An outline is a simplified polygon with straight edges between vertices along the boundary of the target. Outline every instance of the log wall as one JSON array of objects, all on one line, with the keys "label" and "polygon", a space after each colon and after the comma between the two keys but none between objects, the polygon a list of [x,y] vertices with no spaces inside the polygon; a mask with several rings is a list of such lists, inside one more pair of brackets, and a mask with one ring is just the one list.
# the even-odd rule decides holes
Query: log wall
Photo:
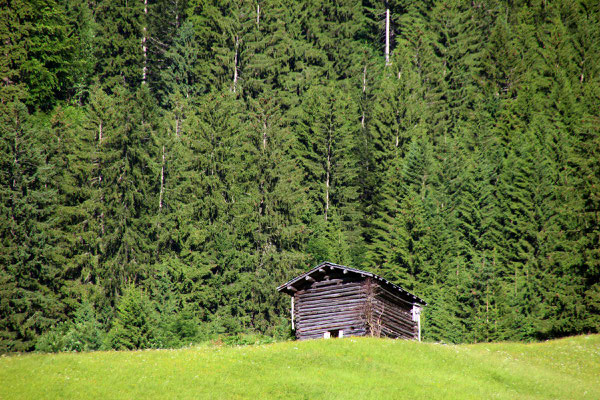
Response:
[{"label": "log wall", "polygon": [[381,285],[378,285],[374,291],[373,311],[376,324],[375,329],[380,330],[381,336],[385,336],[395,338],[414,339],[418,339],[418,328],[417,324],[412,317],[412,304]]},{"label": "log wall", "polygon": [[294,294],[294,312],[296,332],[296,338],[300,340],[319,338],[323,338],[325,332],[335,330],[343,330],[343,336],[361,336],[367,334],[364,317],[364,306],[366,297],[363,288],[364,280],[356,277],[338,277],[327,280],[316,282],[309,287]]},{"label": "log wall", "polygon": [[317,280],[310,283],[305,282],[303,289],[294,293],[294,320],[296,331],[296,338],[300,340],[309,339],[323,338],[326,331],[343,330],[344,336],[358,336],[371,335],[395,338],[418,339],[418,327],[412,316],[412,303],[402,297],[392,289],[388,288],[379,281],[354,275],[330,274],[322,280]]}]

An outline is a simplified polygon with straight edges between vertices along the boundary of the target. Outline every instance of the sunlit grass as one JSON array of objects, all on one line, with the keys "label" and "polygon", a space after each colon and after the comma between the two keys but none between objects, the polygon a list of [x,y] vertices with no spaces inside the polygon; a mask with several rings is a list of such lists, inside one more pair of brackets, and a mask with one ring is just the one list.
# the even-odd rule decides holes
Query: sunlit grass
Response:
[{"label": "sunlit grass", "polygon": [[0,399],[85,399],[89,398],[118,399],[188,399],[403,399],[600,399],[600,335],[591,335],[533,344],[508,343],[450,346],[397,340],[358,338],[279,343],[267,345],[235,347],[205,346],[176,350],[15,355],[0,357]]}]

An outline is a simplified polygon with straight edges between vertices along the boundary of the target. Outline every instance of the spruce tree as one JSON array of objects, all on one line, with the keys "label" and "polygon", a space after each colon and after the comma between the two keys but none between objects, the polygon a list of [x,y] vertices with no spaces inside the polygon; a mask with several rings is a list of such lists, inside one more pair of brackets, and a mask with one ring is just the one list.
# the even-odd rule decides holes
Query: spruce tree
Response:
[{"label": "spruce tree", "polygon": [[24,100],[28,106],[50,109],[57,100],[68,98],[76,76],[79,72],[74,57],[79,46],[78,37],[70,34],[72,21],[69,20],[64,4],[53,0],[32,3],[24,1],[2,4],[3,23],[0,27],[0,33],[3,37],[3,45],[7,46],[4,52],[7,59],[3,64],[5,85],[10,86],[22,84],[27,87],[27,96]]},{"label": "spruce tree", "polygon": [[143,33],[143,29],[147,23],[144,11],[144,5],[142,1],[129,2],[121,0],[117,1],[105,0],[107,1],[99,1],[94,10],[94,17],[97,27],[94,44],[96,64],[94,72],[99,79],[103,87],[111,89],[123,86],[135,90],[142,83],[144,72]]},{"label": "spruce tree", "polygon": [[151,219],[158,209],[158,198],[160,187],[159,152],[157,148],[158,127],[156,123],[156,112],[147,87],[140,88],[134,96],[128,95],[122,88],[116,87],[114,96],[108,96],[99,88],[94,96],[90,113],[90,128],[97,132],[97,150],[93,175],[94,190],[90,206],[96,221],[97,243],[95,251],[98,258],[98,266],[94,274],[96,282],[100,283],[107,292],[107,298],[114,299],[125,282],[145,277],[147,265],[153,261],[156,253],[154,249],[154,238],[147,233],[151,231]]},{"label": "spruce tree", "polygon": [[140,289],[130,284],[125,289],[122,296],[119,300],[116,314],[112,327],[108,335],[109,344],[113,349],[122,350],[144,349],[152,346],[154,338],[154,318],[150,303],[145,293]]},{"label": "spruce tree", "polygon": [[47,330],[54,324],[66,318],[66,308],[59,295],[64,281],[61,272],[59,243],[60,235],[54,220],[57,212],[58,200],[52,180],[57,172],[48,161],[43,144],[46,138],[43,132],[37,132],[23,102],[15,101],[3,106],[0,112],[2,120],[1,149],[2,177],[1,195],[2,199],[1,217],[2,257],[0,274],[2,295],[0,306],[1,345],[2,351],[24,351],[32,349],[38,335]]}]

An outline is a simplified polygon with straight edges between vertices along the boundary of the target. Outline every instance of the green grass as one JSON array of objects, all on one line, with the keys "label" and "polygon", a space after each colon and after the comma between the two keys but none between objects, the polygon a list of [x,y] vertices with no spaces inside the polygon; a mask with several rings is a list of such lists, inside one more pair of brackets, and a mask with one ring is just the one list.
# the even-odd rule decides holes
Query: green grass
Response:
[{"label": "green grass", "polygon": [[177,350],[13,355],[0,357],[0,399],[199,399],[412,399],[600,399],[600,335],[590,335],[532,344],[508,343],[448,346],[387,339],[355,338],[278,343],[269,345],[234,347],[203,346]]}]

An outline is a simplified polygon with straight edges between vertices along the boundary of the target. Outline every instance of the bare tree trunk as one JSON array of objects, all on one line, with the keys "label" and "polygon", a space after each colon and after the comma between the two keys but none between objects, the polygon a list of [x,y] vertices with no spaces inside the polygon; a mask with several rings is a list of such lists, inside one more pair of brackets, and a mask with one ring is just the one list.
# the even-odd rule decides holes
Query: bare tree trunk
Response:
[{"label": "bare tree trunk", "polygon": [[367,68],[366,63],[363,69],[363,77],[362,88],[362,92],[365,93],[366,91],[366,80]]},{"label": "bare tree trunk", "polygon": [[147,4],[147,0],[144,0],[144,16],[145,18],[143,30],[142,44],[143,58],[143,65],[142,84],[145,84],[147,79],[147,49],[146,45],[147,37],[147,26],[146,28],[147,20],[147,15],[148,11]]},{"label": "bare tree trunk", "polygon": [[234,62],[234,66],[233,87],[233,91],[235,94],[236,90],[237,83],[238,77],[238,71],[237,67],[238,59],[238,54],[239,42],[238,35],[236,35],[235,40],[235,47]]},{"label": "bare tree trunk", "polygon": [[256,19],[257,29],[260,29],[260,25],[259,27],[260,21],[260,4],[257,4],[257,14]]},{"label": "bare tree trunk", "polygon": [[295,330],[295,323],[294,306],[294,296],[292,296],[291,299],[291,318],[292,330]]},{"label": "bare tree trunk", "polygon": [[372,282],[371,278],[367,278],[362,286],[366,297],[362,312],[362,317],[365,323],[367,332],[371,337],[380,337],[383,325],[381,320],[384,310],[380,311],[376,310],[376,296],[378,292],[377,286]]},{"label": "bare tree trunk", "polygon": [[385,34],[385,53],[386,65],[390,65],[390,56],[389,58],[390,50],[390,11],[386,1],[386,7]]},{"label": "bare tree trunk", "polygon": [[263,151],[266,150],[267,142],[267,125],[266,121],[263,121]]},{"label": "bare tree trunk", "polygon": [[[363,95],[366,91],[366,80],[367,68],[366,63],[363,69],[363,76],[362,89]],[[362,111],[361,122],[361,126],[364,130],[365,124],[365,116],[364,107]]]},{"label": "bare tree trunk", "polygon": [[489,288],[489,283],[486,283],[486,322],[489,323],[489,292],[488,294]]},{"label": "bare tree trunk", "polygon": [[163,203],[164,183],[164,174],[165,154],[165,147],[163,144],[162,149],[162,160],[161,171],[160,184],[159,205],[159,213],[162,209]]}]

